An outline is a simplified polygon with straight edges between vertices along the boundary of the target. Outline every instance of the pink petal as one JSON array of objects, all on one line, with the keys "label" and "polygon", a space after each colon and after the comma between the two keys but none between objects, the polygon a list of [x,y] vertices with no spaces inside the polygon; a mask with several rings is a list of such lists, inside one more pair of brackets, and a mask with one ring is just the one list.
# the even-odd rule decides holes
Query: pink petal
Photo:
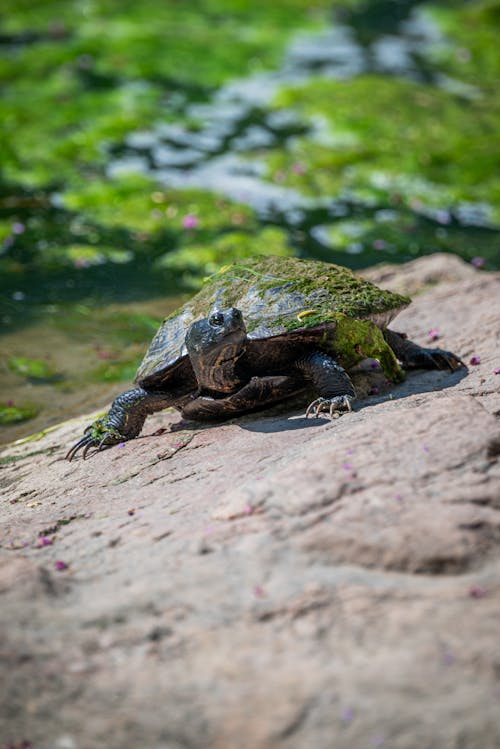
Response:
[{"label": "pink petal", "polygon": [[472,365],[478,365],[481,363],[481,359],[480,356],[476,355],[475,355],[473,356],[472,356],[469,363]]},{"label": "pink petal", "polygon": [[41,536],[40,538],[39,536],[37,543],[37,547],[42,548],[53,544],[53,539],[50,538],[45,536]]},{"label": "pink petal", "polygon": [[188,214],[182,218],[182,224],[183,228],[188,229],[193,229],[197,227],[199,223],[199,222],[198,218],[194,215],[192,214]]},{"label": "pink petal", "polygon": [[435,328],[432,328],[428,333],[428,339],[434,341],[434,340],[438,340],[441,336],[439,330]]},{"label": "pink petal", "polygon": [[470,587],[469,592],[469,596],[476,599],[479,599],[484,597],[487,596],[487,592],[485,588],[481,586],[475,585],[474,585]]},{"label": "pink petal", "polygon": [[57,560],[54,565],[54,566],[57,571],[63,571],[68,569],[69,565],[65,562],[61,560]]},{"label": "pink petal", "polygon": [[341,718],[342,721],[346,723],[351,723],[354,718],[354,711],[352,708],[348,707],[342,711]]}]

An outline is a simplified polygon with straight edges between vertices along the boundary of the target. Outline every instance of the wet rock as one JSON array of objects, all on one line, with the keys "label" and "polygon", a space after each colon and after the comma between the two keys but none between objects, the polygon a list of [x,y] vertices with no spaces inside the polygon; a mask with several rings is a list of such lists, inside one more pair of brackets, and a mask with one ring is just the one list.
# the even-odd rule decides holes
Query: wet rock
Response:
[{"label": "wet rock", "polygon": [[[400,386],[383,385],[369,368],[355,375],[361,395],[376,381],[378,394],[360,397],[353,413],[335,421],[304,419],[304,408],[291,405],[212,427],[181,423],[177,413],[168,411],[148,419],[143,435],[122,450],[108,450],[85,461],[64,462],[63,454],[91,416],[61,425],[38,441],[4,448],[0,480],[5,499],[0,506],[0,649],[3,689],[0,717],[2,736],[26,736],[40,749],[66,745],[131,749],[137,746],[264,749],[316,747],[413,749],[418,746],[483,749],[500,743],[498,628],[500,610],[499,401],[495,337],[499,276],[479,271],[449,255],[437,255],[402,266],[381,266],[365,273],[389,288],[416,293],[415,301],[392,325],[427,346],[429,330],[439,330],[438,345],[481,362],[463,373],[412,372]],[[37,539],[49,533],[52,543],[38,546]],[[58,559],[68,566],[57,572]]]}]

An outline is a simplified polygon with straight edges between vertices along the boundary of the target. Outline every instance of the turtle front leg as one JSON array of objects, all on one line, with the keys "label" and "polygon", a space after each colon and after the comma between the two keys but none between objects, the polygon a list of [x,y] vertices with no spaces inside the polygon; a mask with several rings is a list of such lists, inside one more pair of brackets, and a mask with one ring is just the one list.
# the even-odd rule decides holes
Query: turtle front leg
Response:
[{"label": "turtle front leg", "polygon": [[309,404],[305,416],[313,415],[317,418],[323,412],[327,412],[332,417],[337,417],[347,411],[351,411],[351,403],[356,397],[354,386],[346,371],[329,356],[320,352],[313,352],[302,357],[296,362],[296,366],[305,378],[313,383],[314,388],[319,392],[319,397]]},{"label": "turtle front leg", "polygon": [[405,369],[413,369],[417,368],[428,369],[435,369],[455,371],[465,366],[464,362],[457,356],[451,352],[437,348],[430,348],[422,347],[409,340],[404,334],[387,329],[382,332],[385,339]]},{"label": "turtle front leg", "polygon": [[81,449],[84,460],[90,448],[96,447],[98,452],[106,446],[111,446],[137,437],[141,431],[146,418],[150,414],[173,405],[172,397],[164,393],[153,393],[140,388],[135,388],[119,395],[113,402],[109,411],[101,418],[96,420],[85,429],[83,437],[71,447],[65,457],[70,462]]}]

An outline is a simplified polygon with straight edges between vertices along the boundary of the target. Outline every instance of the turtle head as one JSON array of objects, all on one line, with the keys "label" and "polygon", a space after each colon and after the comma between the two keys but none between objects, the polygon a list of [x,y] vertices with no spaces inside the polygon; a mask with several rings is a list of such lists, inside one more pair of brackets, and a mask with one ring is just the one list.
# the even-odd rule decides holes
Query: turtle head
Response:
[{"label": "turtle head", "polygon": [[189,356],[200,387],[205,389],[227,393],[235,392],[246,380],[236,372],[239,359],[244,354],[247,340],[246,330],[241,311],[236,308],[214,309],[209,317],[200,320],[192,324],[188,330],[185,341]]}]

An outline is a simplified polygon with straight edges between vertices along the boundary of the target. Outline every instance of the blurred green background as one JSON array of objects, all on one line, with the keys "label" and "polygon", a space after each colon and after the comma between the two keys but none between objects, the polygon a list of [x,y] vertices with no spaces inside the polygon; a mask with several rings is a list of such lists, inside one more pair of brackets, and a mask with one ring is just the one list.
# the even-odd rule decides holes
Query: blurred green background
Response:
[{"label": "blurred green background", "polygon": [[3,93],[0,103],[0,439],[1,443],[102,405],[127,386],[161,318],[222,264],[257,253],[293,254],[329,260],[358,268],[384,261],[401,262],[436,251],[453,252],[480,268],[498,268],[500,212],[500,56],[498,52],[500,1],[424,2],[413,0],[289,0],[244,2],[240,0],[44,0],[15,0],[0,9],[0,71]]}]

